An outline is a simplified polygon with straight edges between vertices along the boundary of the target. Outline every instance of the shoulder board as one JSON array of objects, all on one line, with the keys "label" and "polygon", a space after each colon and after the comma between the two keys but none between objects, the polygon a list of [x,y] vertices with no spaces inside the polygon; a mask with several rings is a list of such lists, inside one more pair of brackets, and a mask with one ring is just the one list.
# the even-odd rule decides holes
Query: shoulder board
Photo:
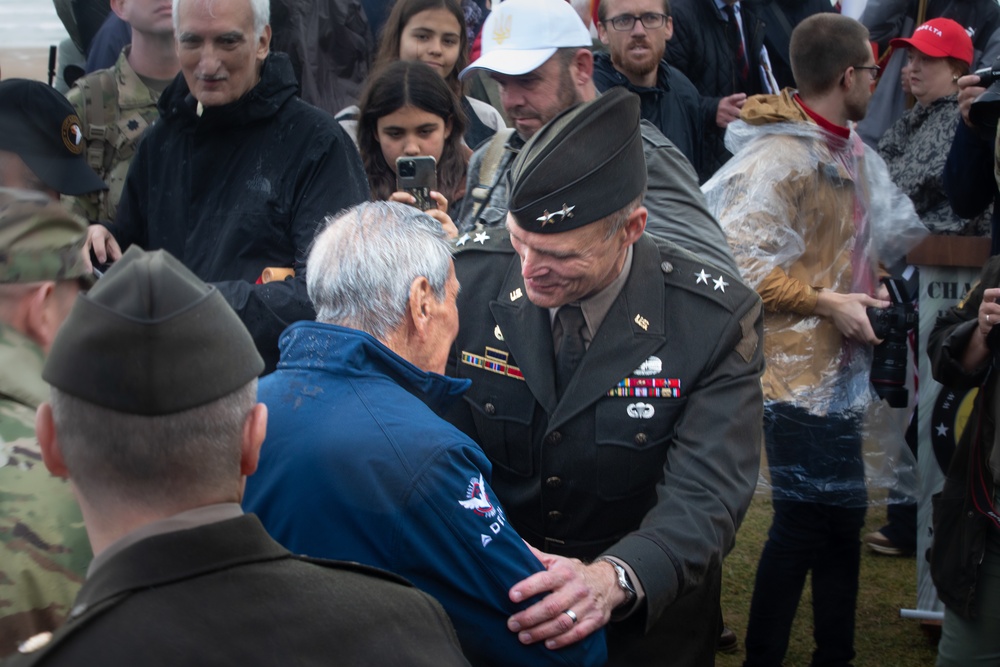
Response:
[{"label": "shoulder board", "polygon": [[326,559],[295,555],[293,559],[328,569],[352,572],[398,584],[408,587],[414,587],[410,581],[403,577],[388,571],[375,567],[355,562]]},{"label": "shoulder board", "polygon": [[669,241],[656,239],[662,260],[661,267],[666,285],[672,288],[678,288],[697,295],[714,302],[731,312],[744,310],[748,299],[757,299],[756,293],[745,284],[742,278]]},{"label": "shoulder board", "polygon": [[509,234],[505,227],[500,226],[494,227],[487,227],[477,224],[475,228],[467,232],[460,234],[457,238],[452,240],[453,252],[457,254],[474,251],[512,254],[514,252],[510,240]]}]

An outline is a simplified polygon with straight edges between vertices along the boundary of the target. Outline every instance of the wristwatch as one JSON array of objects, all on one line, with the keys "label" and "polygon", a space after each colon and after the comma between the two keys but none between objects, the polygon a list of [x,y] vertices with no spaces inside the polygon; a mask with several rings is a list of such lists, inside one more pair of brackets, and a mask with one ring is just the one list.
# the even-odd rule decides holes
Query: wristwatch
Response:
[{"label": "wristwatch", "polygon": [[623,566],[611,558],[604,557],[597,560],[605,561],[612,565],[617,575],[617,584],[626,596],[626,600],[618,608],[626,608],[636,599],[637,595],[636,591],[630,580],[627,572]]}]

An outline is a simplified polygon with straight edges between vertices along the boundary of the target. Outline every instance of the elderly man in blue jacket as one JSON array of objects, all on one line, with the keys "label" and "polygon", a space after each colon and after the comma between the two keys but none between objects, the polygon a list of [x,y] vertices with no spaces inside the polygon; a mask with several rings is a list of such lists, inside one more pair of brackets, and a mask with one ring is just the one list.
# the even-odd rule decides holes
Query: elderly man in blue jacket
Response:
[{"label": "elderly man in blue jacket", "polygon": [[[260,400],[269,407],[269,428],[257,474],[248,483],[243,506],[258,515],[272,536],[293,552],[356,561],[394,571],[436,597],[450,614],[467,657],[474,665],[603,665],[607,658],[603,630],[557,651],[540,644],[524,646],[507,626],[507,618],[538,600],[511,601],[510,588],[545,567],[510,525],[490,486],[491,464],[477,444],[437,415],[463,395],[470,382],[442,376],[458,327],[456,300],[459,289],[449,248],[439,224],[413,207],[387,202],[369,202],[349,210],[321,231],[309,256],[308,292],[317,312],[317,322],[297,322],[282,334],[278,370],[260,382]],[[567,609],[558,620],[568,626],[577,623],[575,611]]]}]

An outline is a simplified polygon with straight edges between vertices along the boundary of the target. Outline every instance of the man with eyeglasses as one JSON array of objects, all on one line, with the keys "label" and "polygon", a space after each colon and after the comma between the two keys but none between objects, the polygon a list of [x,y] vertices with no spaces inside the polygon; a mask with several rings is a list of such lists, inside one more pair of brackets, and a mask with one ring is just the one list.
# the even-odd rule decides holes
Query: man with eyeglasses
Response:
[{"label": "man with eyeglasses", "polygon": [[698,172],[702,171],[699,145],[703,124],[699,108],[700,97],[697,90],[686,76],[663,59],[667,41],[672,37],[673,29],[669,0],[603,0],[598,7],[598,34],[609,52],[594,54],[594,83],[601,92],[615,86],[623,86],[640,97],[642,118],[649,121],[677,146]]},{"label": "man with eyeglasses", "polygon": [[707,201],[725,229],[746,282],[758,292],[764,303],[764,438],[771,481],[774,517],[758,567],[747,630],[745,667],[777,667],[783,661],[806,576],[811,572],[815,646],[812,665],[847,667],[854,658],[854,625],[860,563],[860,539],[867,503],[862,452],[862,418],[872,401],[869,378],[873,345],[879,344],[865,309],[889,307],[885,286],[878,286],[879,262],[889,265],[917,239],[922,228],[909,199],[890,181],[885,163],[858,136],[854,124],[865,116],[878,70],[863,24],[835,13],[819,13],[806,19],[791,33],[790,62],[799,89],[748,98],[739,119],[728,126],[726,142],[738,152],[705,186]]}]

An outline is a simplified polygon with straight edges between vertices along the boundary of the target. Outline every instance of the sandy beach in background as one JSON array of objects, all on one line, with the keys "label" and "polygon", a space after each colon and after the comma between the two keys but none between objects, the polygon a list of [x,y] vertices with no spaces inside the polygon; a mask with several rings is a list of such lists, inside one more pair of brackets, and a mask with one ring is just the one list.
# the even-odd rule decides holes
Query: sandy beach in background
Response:
[{"label": "sandy beach in background", "polygon": [[27,78],[47,82],[48,57],[49,49],[30,47],[18,48],[0,48],[0,77],[5,78]]}]

